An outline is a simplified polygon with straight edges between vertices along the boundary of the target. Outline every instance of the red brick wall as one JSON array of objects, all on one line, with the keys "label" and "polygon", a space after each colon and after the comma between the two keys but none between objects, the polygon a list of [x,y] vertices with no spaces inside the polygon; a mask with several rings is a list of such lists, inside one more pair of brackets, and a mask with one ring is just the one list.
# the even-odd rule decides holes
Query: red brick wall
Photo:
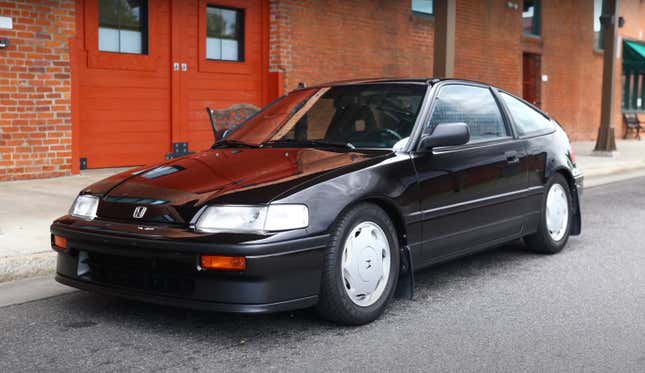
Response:
[{"label": "red brick wall", "polygon": [[65,175],[71,173],[71,87],[68,39],[73,36],[75,25],[75,8],[73,0],[0,1],[0,16],[12,17],[13,21],[13,30],[0,29],[0,37],[9,37],[11,46],[0,50],[0,181]]},{"label": "red brick wall", "polygon": [[[595,140],[600,123],[603,57],[603,53],[594,49],[595,45],[593,27],[593,2],[584,0],[569,0],[556,2],[543,1],[542,73],[548,75],[549,81],[542,84],[542,97],[543,109],[558,119],[565,127],[572,140]],[[626,20],[626,25],[619,30],[622,37],[638,40],[643,40],[645,29],[645,4],[637,0],[622,0],[619,12]],[[624,132],[621,109],[622,87],[621,79],[622,69],[622,60],[619,56],[616,76],[614,125],[616,138],[621,138]]]},{"label": "red brick wall", "polygon": [[543,1],[542,39],[543,43],[542,66],[542,74],[548,75],[548,82],[542,82],[542,108],[557,119],[565,128],[571,139],[582,140],[595,140],[600,121],[602,74],[602,53],[594,50],[593,11],[593,1],[579,0],[555,2]]},{"label": "red brick wall", "polygon": [[286,90],[294,89],[301,80],[309,85],[336,80],[376,77],[415,76],[432,77],[433,41],[433,18],[412,14],[410,1],[368,0],[271,0],[270,40],[270,71],[284,71]]},{"label": "red brick wall", "polygon": [[470,0],[458,0],[456,10],[455,61],[455,77],[480,81],[492,84],[516,94],[521,94],[522,84],[522,58],[520,42],[521,28],[521,9],[514,9],[507,7],[507,1],[499,0],[474,1]]}]

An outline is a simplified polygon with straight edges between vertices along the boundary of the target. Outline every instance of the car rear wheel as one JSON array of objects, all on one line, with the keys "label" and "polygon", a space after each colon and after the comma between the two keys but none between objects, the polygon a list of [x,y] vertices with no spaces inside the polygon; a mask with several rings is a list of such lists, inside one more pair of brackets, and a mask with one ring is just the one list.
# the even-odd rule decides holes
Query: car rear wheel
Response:
[{"label": "car rear wheel", "polygon": [[556,174],[551,178],[547,184],[543,208],[537,233],[525,237],[525,241],[530,249],[536,252],[548,254],[554,254],[560,252],[566,244],[570,235],[571,225],[573,215],[571,194],[568,182],[562,175]]},{"label": "car rear wheel", "polygon": [[400,256],[396,229],[387,214],[375,204],[365,203],[356,206],[339,217],[332,230],[330,242],[325,258],[321,282],[321,287],[317,309],[321,317],[338,323],[350,325],[360,325],[373,321],[381,315],[392,296],[398,279]]}]

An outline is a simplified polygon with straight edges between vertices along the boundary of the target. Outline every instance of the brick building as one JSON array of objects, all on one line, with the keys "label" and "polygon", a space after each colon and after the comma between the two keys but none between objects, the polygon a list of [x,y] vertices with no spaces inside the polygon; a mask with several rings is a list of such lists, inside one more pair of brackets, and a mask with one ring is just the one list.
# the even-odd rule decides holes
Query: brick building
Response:
[{"label": "brick building", "polygon": [[[191,151],[207,147],[212,140],[205,106],[222,109],[241,104],[261,106],[304,81],[309,84],[360,77],[397,76],[432,76],[435,22],[432,0],[13,0],[0,0],[0,43],[8,38],[8,46],[0,49],[0,180],[6,180],[67,175],[84,168],[127,166],[160,161],[175,149],[173,145],[187,144]],[[600,118],[603,54],[598,39],[602,0],[456,0],[455,77],[489,82],[533,101],[562,122],[573,139],[595,139]],[[645,110],[645,80],[638,59],[645,22],[645,5],[639,0],[622,0],[619,13],[626,21],[621,33],[619,56],[629,49],[631,58],[616,92],[616,106],[627,96],[624,110]],[[615,119],[616,137],[624,133],[619,109]]]}]

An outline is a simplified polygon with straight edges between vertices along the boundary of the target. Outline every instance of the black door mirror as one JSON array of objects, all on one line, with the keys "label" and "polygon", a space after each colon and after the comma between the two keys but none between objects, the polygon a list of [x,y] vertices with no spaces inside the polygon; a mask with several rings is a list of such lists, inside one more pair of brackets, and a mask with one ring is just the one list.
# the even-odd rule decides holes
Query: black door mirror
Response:
[{"label": "black door mirror", "polygon": [[470,139],[470,135],[469,128],[466,123],[460,122],[456,122],[454,123],[441,123],[436,126],[431,134],[422,137],[420,145],[420,150],[427,151],[436,147],[453,146],[462,145],[468,143]]}]

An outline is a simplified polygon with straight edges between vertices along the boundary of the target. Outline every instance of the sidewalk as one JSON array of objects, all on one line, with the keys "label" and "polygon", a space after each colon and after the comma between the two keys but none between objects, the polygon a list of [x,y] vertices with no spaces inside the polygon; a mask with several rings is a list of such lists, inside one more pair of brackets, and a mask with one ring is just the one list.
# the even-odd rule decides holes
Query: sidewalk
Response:
[{"label": "sidewalk", "polygon": [[613,176],[635,173],[641,171],[645,172],[645,141],[631,140],[617,140],[617,147],[618,151],[614,157],[609,157],[595,156],[591,155],[595,146],[595,142],[591,141],[577,142],[571,143],[575,152],[577,164],[585,172],[585,186],[594,185],[598,180],[605,179],[613,179]]},{"label": "sidewalk", "polygon": [[[85,186],[124,169],[84,170],[81,175],[65,177],[0,183],[0,282],[21,278],[53,274],[55,266],[55,254],[50,248],[49,224],[56,218],[66,213],[78,192]],[[620,152],[614,157],[600,157],[591,155],[595,142],[577,142],[573,143],[578,165],[585,173],[585,186],[589,187],[638,176],[645,176],[645,141],[621,140],[616,144]]]},{"label": "sidewalk", "polygon": [[62,215],[66,214],[78,192],[86,186],[123,169],[86,170],[80,175],[56,178],[6,182],[0,182],[0,282],[21,278],[53,273],[55,266],[55,254],[50,247],[49,226],[53,220]]}]

